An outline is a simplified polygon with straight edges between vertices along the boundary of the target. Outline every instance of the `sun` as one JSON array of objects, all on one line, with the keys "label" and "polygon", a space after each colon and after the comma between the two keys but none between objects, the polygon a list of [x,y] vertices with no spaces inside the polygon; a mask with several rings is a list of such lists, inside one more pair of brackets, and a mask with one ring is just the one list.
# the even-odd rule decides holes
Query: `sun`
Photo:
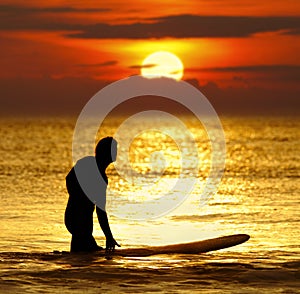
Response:
[{"label": "sun", "polygon": [[174,54],[167,51],[158,51],[153,53],[146,57],[142,63],[141,74],[143,77],[150,78],[165,77],[172,78],[176,80],[180,80],[183,76],[184,68],[182,61]]}]

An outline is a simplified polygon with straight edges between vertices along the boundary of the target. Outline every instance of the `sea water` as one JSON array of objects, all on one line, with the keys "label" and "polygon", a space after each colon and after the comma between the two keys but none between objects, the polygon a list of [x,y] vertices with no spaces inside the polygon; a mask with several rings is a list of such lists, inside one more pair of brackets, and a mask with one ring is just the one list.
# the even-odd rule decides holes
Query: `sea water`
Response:
[{"label": "sea water", "polygon": [[[68,198],[65,186],[65,177],[72,165],[72,138],[77,118],[1,118],[0,139],[0,268],[0,293],[143,293],[148,292],[183,293],[299,293],[300,283],[299,235],[300,231],[299,195],[300,185],[300,119],[296,117],[221,117],[226,141],[226,165],[217,193],[203,202],[201,196],[210,170],[212,147],[204,127],[193,119],[186,117],[181,119],[194,136],[197,146],[198,165],[197,182],[185,196],[183,203],[178,200],[185,191],[173,189],[175,183],[182,172],[189,173],[181,169],[182,160],[189,161],[193,154],[182,159],[180,145],[187,150],[193,150],[185,135],[167,121],[158,121],[159,126],[165,125],[171,133],[165,134],[152,125],[152,129],[142,122],[132,125],[127,135],[132,138],[127,159],[120,141],[117,163],[107,169],[109,181],[107,200],[107,210],[113,235],[123,248],[180,243],[239,233],[249,234],[251,238],[245,243],[235,247],[199,255],[161,255],[149,257],[120,257],[106,258],[95,255],[82,255],[52,254],[53,250],[69,251],[70,235],[64,225],[64,211]],[[134,211],[122,211],[128,202],[135,200],[141,203],[158,198],[167,193],[173,193],[174,209],[154,218],[146,214],[143,220],[137,219]],[[97,138],[115,134],[123,120],[118,118],[106,121],[97,133]],[[94,235],[99,245],[105,246],[105,239],[94,216]],[[196,176],[190,171],[190,178]]]}]

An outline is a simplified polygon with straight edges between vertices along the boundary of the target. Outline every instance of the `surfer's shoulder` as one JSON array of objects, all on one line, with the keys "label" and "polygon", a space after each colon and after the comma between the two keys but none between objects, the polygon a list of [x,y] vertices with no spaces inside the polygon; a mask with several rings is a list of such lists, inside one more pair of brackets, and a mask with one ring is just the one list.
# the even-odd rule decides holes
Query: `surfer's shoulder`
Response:
[{"label": "surfer's shoulder", "polygon": [[84,157],[80,159],[76,162],[75,166],[78,165],[91,163],[95,162],[95,157],[93,156],[88,156]]}]

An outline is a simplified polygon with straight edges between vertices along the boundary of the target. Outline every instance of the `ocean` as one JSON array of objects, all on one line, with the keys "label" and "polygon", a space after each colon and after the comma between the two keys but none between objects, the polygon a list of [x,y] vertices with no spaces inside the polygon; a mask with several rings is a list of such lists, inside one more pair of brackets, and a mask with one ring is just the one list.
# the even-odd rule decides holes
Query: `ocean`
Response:
[{"label": "ocean", "polygon": [[[107,171],[109,182],[107,201],[107,210],[113,235],[123,248],[128,248],[181,243],[234,234],[248,234],[252,237],[245,243],[234,247],[202,254],[159,255],[147,257],[120,257],[104,258],[95,254],[81,255],[53,254],[53,251],[69,251],[70,235],[64,225],[64,212],[68,198],[65,186],[65,176],[73,165],[72,144],[76,118],[68,117],[1,118],[0,139],[0,269],[0,293],[7,293],[239,293],[300,293],[300,259],[299,255],[300,217],[299,209],[300,197],[300,117],[263,116],[221,116],[226,142],[226,154],[225,169],[215,195],[203,199],[203,192],[211,167],[212,145],[204,127],[192,117],[179,118],[193,135],[195,142],[166,118],[132,122],[124,134],[131,146],[123,146],[124,138],[120,137],[118,158],[115,165],[111,165]],[[123,120],[119,118],[105,120],[95,137],[114,136]],[[99,245],[105,246],[105,239],[94,215],[94,235]],[[197,183],[192,186],[174,186],[182,173],[187,181],[194,177]],[[167,193],[169,197],[170,207],[162,201]],[[196,162],[198,168],[196,175],[192,168]],[[85,151],[84,142],[78,148]],[[139,206],[129,205],[138,200]],[[190,153],[197,150],[197,156]]]}]

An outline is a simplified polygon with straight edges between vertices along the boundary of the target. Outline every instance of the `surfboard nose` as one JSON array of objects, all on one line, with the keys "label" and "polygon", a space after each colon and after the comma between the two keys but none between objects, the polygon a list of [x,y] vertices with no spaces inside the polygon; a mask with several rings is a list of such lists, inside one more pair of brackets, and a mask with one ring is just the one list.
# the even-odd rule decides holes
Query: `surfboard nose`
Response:
[{"label": "surfboard nose", "polygon": [[236,234],[238,235],[234,235],[232,236],[236,236],[242,241],[240,242],[245,242],[249,240],[250,239],[250,235],[246,234]]}]

